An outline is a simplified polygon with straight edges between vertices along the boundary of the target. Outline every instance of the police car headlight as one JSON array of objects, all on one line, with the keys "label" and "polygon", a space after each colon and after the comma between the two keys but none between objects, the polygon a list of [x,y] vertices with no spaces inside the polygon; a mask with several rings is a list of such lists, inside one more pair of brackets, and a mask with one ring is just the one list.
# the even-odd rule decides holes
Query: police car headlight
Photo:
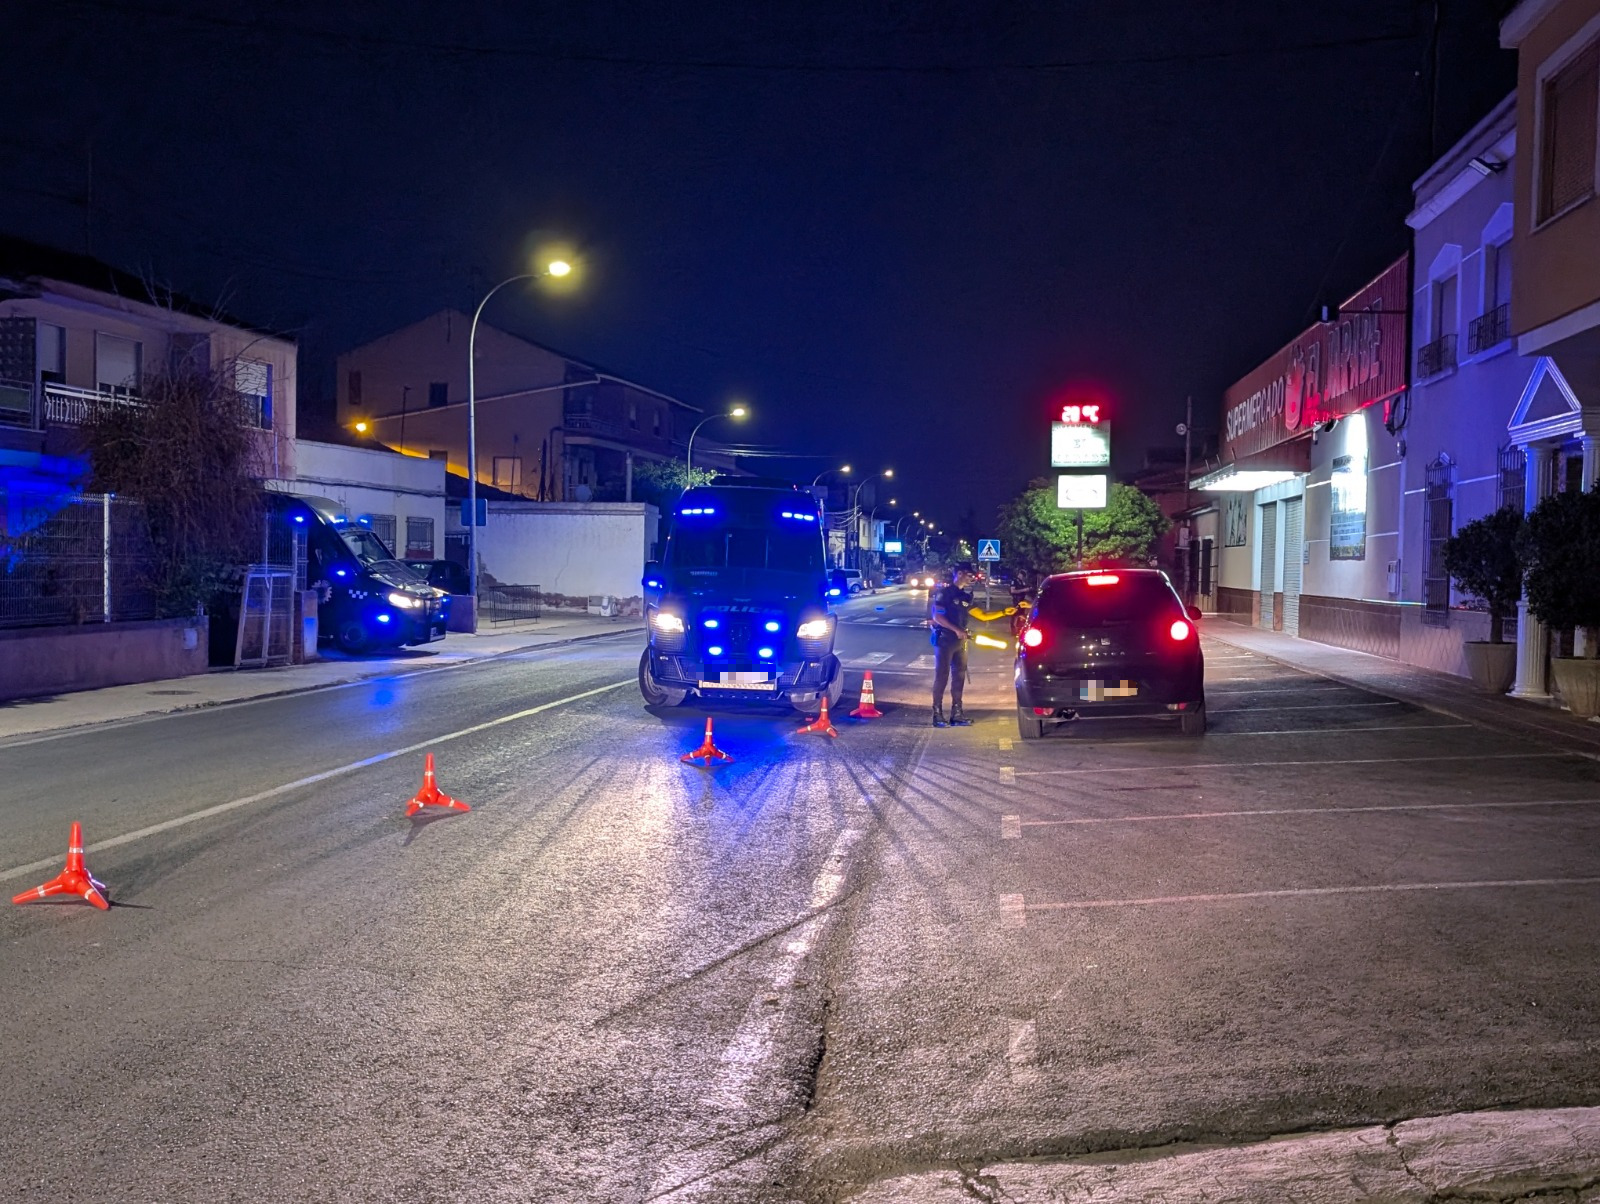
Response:
[{"label": "police car headlight", "polygon": [[390,606],[402,609],[412,609],[421,607],[425,604],[422,600],[407,594],[396,591],[388,594],[386,599]]},{"label": "police car headlight", "polygon": [[656,611],[651,617],[651,624],[656,630],[665,634],[675,634],[682,633],[685,629],[684,621],[680,616],[664,611]]},{"label": "police car headlight", "polygon": [[829,630],[829,624],[827,618],[816,618],[800,623],[796,630],[797,637],[806,640],[815,640],[825,638]]}]

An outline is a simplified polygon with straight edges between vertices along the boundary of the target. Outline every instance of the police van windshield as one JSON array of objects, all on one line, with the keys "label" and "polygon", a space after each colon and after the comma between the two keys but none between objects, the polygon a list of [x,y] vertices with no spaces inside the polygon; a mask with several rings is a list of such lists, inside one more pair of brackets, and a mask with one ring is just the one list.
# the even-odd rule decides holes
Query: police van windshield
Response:
[{"label": "police van windshield", "polygon": [[339,534],[347,547],[362,564],[370,564],[394,559],[392,554],[379,538],[368,529],[358,526],[344,526],[339,529]]},{"label": "police van windshield", "polygon": [[822,572],[822,544],[815,527],[788,530],[780,528],[703,528],[680,525],[671,537],[668,550],[669,564],[678,569],[713,568],[764,569],[791,572]]}]

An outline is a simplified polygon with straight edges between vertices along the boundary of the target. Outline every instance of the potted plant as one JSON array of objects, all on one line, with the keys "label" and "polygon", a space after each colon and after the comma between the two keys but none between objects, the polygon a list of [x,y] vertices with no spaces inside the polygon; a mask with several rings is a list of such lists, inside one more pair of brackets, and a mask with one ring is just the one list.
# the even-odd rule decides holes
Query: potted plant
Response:
[{"label": "potted plant", "polygon": [[1516,647],[1504,641],[1504,622],[1522,597],[1523,569],[1519,554],[1519,543],[1525,523],[1520,512],[1508,506],[1464,525],[1443,546],[1446,572],[1463,593],[1481,600],[1488,609],[1490,621],[1489,641],[1466,641],[1464,651],[1471,677],[1478,686],[1495,693],[1504,693],[1515,681]]},{"label": "potted plant", "polygon": [[1582,633],[1582,657],[1552,659],[1552,668],[1561,698],[1574,714],[1587,718],[1600,714],[1600,593],[1600,492],[1560,492],[1542,500],[1528,517],[1523,538],[1528,610],[1553,630],[1574,629]]}]

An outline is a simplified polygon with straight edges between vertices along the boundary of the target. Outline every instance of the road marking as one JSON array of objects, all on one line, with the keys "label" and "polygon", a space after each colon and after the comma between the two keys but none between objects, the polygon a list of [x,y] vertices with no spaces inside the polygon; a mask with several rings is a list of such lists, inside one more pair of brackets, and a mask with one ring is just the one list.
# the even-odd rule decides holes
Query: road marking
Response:
[{"label": "road marking", "polygon": [[1007,1050],[1011,1082],[1016,1085],[1029,1085],[1039,1082],[1039,1073],[1035,1065],[1037,1057],[1037,1037],[1035,1021],[1009,1020],[1009,1027]]},{"label": "road marking", "polygon": [[933,669],[935,666],[935,656],[932,654],[924,654],[911,661],[906,668],[915,670],[922,669],[920,670]]},{"label": "road marking", "polygon": [[1323,759],[1311,760],[1176,764],[1161,766],[1134,766],[1105,768],[1020,771],[1020,776],[1052,776],[1121,773],[1148,773],[1159,769],[1186,770],[1234,769],[1264,767],[1295,767],[1434,762],[1443,761],[1571,758],[1589,759],[1586,754],[1571,752],[1531,752],[1502,754],[1459,754],[1444,756],[1420,756],[1331,760]]},{"label": "road marking", "polygon": [[[636,677],[623,681],[585,691],[452,732],[432,737],[427,740],[304,777],[267,790],[218,804],[85,846],[85,853],[107,850],[286,794],[296,790],[415,752],[433,749],[440,745],[636,683]],[[50,858],[0,871],[0,881],[32,873],[59,864],[59,858]]]},{"label": "road marking", "polygon": [[1015,836],[1021,836],[1020,827],[1086,825],[1175,821],[1284,815],[1326,816],[1330,815],[1443,810],[1467,810],[1600,805],[1600,798],[1566,800],[1500,801],[1461,803],[1372,805],[1354,807],[1246,809],[1242,810],[1103,817],[1084,817],[1049,820],[1022,820],[1016,816],[1002,816],[1002,836],[1007,837],[1006,820],[1017,820]]},{"label": "road marking", "polygon": [[1011,784],[1015,782],[1016,778],[1016,771],[1014,767],[1010,766],[1003,766],[999,768],[999,781],[1003,784]]},{"label": "road marking", "polygon": [[[1310,710],[1359,708],[1364,707],[1395,707],[1405,705],[1398,701],[1386,701],[1364,702],[1354,702],[1323,704],[1311,704],[1283,707],[1271,707],[1272,712]],[[1207,708],[1210,715],[1233,713],[1257,712],[1260,708],[1250,707],[1239,707]]]},{"label": "road marking", "polygon": [[1000,737],[998,740],[998,751],[1011,751],[1013,748],[1013,740],[1008,737]]},{"label": "road marking", "polygon": [[1023,894],[1007,894],[999,896],[999,905],[1001,913],[1001,927],[1007,929],[1024,927],[1026,923],[1026,906]]},{"label": "road marking", "polygon": [[1229,694],[1327,692],[1336,690],[1353,691],[1370,694],[1376,692],[1360,687],[1346,685],[1341,683],[1319,686],[1291,682],[1281,685],[1232,689],[1207,687],[1206,694]]},{"label": "road marking", "polygon": [[1466,723],[1395,725],[1361,728],[1332,728],[1247,731],[1236,732],[1224,731],[1214,731],[1209,734],[1216,736],[1262,736],[1320,734],[1345,736],[1355,734],[1382,733],[1400,733],[1414,731],[1447,730],[1469,728],[1477,725]]},{"label": "road marking", "polygon": [[[1018,905],[1025,911],[1060,911],[1238,901],[1265,899],[1449,890],[1600,885],[1600,877],[1591,877],[1429,882],[1291,889],[1119,899],[1110,899]],[[1019,924],[1006,924],[1002,926],[1023,926]]]},{"label": "road marking", "polygon": [[874,667],[891,659],[893,654],[888,652],[871,652],[852,657],[843,661],[847,667],[858,668]]},{"label": "road marking", "polygon": [[[1021,830],[1023,823],[1019,815],[1002,815],[1001,820],[1001,839],[1017,839],[1021,837]],[[1032,821],[1041,823],[1056,822],[1080,822],[1078,821]]]}]

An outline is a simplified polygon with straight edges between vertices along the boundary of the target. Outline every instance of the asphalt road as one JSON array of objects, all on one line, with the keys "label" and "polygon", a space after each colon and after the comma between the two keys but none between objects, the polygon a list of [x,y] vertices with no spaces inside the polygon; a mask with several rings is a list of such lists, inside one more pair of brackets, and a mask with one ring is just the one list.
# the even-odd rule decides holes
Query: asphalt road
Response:
[{"label": "asphalt road", "polygon": [[[925,595],[893,591],[848,604],[839,644],[854,681],[870,667],[886,719],[840,726],[840,739],[796,735],[794,717],[716,712],[716,741],[738,759],[709,772],[677,762],[698,741],[705,711],[644,711],[633,683],[637,636],[0,746],[0,884],[15,893],[56,873],[71,819],[83,821],[91,871],[110,885],[113,910],[44,903],[0,912],[0,1199],[833,1200],[917,1167],[1201,1139],[1222,1141],[1492,1106],[1600,1104],[1600,765],[1299,673],[1207,641],[1211,734],[1187,740],[1163,724],[1073,728],[1026,745],[1016,739],[1006,654],[978,649],[968,699],[974,728],[930,730]],[[407,822],[425,750],[435,751],[441,787],[473,805],[470,814]]]}]

